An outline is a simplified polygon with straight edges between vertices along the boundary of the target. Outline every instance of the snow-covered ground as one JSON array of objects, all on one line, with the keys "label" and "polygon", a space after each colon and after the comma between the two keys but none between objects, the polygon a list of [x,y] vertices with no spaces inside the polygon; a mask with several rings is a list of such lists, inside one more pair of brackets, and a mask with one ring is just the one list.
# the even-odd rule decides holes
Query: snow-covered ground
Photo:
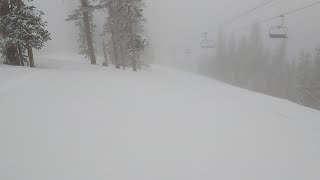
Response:
[{"label": "snow-covered ground", "polygon": [[33,69],[0,65],[0,180],[7,180],[320,180],[320,112],[283,100],[255,93],[230,86],[196,75],[158,66],[153,66],[138,72],[117,70],[112,67],[92,66],[78,56],[70,55],[48,55],[37,60],[38,68]]}]

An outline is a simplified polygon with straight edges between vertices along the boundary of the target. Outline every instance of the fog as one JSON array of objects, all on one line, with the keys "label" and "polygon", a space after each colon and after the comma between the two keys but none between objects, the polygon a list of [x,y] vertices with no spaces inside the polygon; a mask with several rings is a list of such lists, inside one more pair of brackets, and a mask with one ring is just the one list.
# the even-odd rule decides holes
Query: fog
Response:
[{"label": "fog", "polygon": [[[199,47],[203,32],[208,32],[211,39],[216,40],[217,33],[221,28],[226,34],[234,32],[236,37],[240,37],[244,34],[248,34],[251,30],[251,24],[255,22],[267,19],[308,4],[314,2],[309,0],[278,0],[243,17],[239,19],[235,22],[231,22],[233,18],[237,17],[245,11],[256,6],[262,0],[226,0],[222,1],[210,0],[199,0],[195,1],[191,0],[147,0],[145,14],[148,21],[146,25],[147,32],[151,39],[151,44],[154,48],[157,59],[168,58],[170,50],[174,48],[183,52],[187,48],[191,48],[196,56],[201,52]],[[45,12],[45,17],[49,26],[49,30],[52,34],[52,40],[45,49],[47,51],[76,51],[77,30],[72,23],[64,22],[67,16],[77,4],[79,1],[63,0],[52,1],[50,0],[36,1],[37,6]],[[320,27],[317,19],[320,15],[319,7],[313,7],[306,10],[292,14],[286,17],[286,25],[289,29],[289,45],[288,49],[289,55],[293,55],[303,49],[309,50],[314,48],[320,41],[319,37]],[[272,48],[277,41],[268,40],[268,32],[270,26],[279,24],[279,20],[275,20],[261,24],[262,34],[268,46]],[[95,19],[98,24],[103,24],[104,18],[104,13],[97,13]]]},{"label": "fog", "polygon": [[[243,17],[232,23],[231,20],[245,11],[252,8],[262,0],[243,0],[239,1],[233,0],[218,1],[210,0],[198,0],[197,2],[190,0],[169,0],[155,1],[149,0],[147,16],[149,20],[149,28],[154,42],[159,49],[172,46],[184,48],[187,47],[198,48],[201,38],[202,32],[207,32],[214,40],[218,32],[219,28],[228,33],[234,32],[237,37],[250,32],[252,23],[270,18],[305,5],[315,1],[297,0],[279,0],[270,5],[253,12]],[[289,35],[290,53],[305,48],[311,48],[319,43],[319,34],[320,26],[316,19],[320,16],[319,8],[315,7],[302,12],[297,13],[286,17],[286,24],[289,28]],[[270,25],[279,24],[279,20],[275,20],[261,25],[261,29],[264,37],[267,38]],[[268,40],[268,43],[272,48],[273,42]]]},{"label": "fog", "polygon": [[[298,102],[301,96],[295,92],[298,86],[302,86],[298,79],[303,79],[304,76],[308,79],[312,76],[316,78],[317,67],[309,68],[309,67],[297,69],[301,66],[309,66],[300,63],[306,58],[306,64],[314,64],[318,57],[317,50],[320,43],[320,25],[317,20],[320,16],[319,4],[312,4],[316,1],[308,0],[274,0],[270,1],[252,0],[226,0],[222,1],[208,0],[145,0],[144,16],[147,20],[144,26],[144,37],[148,39],[147,56],[141,57],[142,61],[174,67],[186,71],[190,71],[243,88],[264,93]],[[45,19],[48,23],[48,29],[52,36],[52,40],[39,52],[52,53],[62,52],[67,53],[78,53],[78,29],[73,22],[65,22],[66,18],[79,4],[79,0],[62,0],[56,1],[42,0],[35,2],[39,9],[45,11]],[[94,47],[99,57],[103,56],[101,40],[103,27],[106,21],[106,11],[98,10],[93,13],[96,30],[94,34]],[[288,39],[270,38],[269,29],[281,25],[281,14],[285,14],[283,27],[288,27]],[[215,48],[204,48],[200,46],[204,39],[204,33],[207,33],[207,39],[213,42]],[[305,71],[309,71],[312,75],[301,75]],[[256,8],[260,3],[266,3],[262,6]],[[291,81],[288,86],[282,83]],[[287,97],[292,93],[295,98]],[[236,75],[242,80],[235,80]],[[113,54],[109,52],[111,60]],[[295,79],[289,81],[289,77]],[[274,79],[279,79],[276,83]],[[313,6],[305,7],[311,4]],[[258,76],[262,78],[253,78]],[[313,82],[309,84],[318,84]]]},{"label": "fog", "polygon": [[[0,0],[0,180],[199,180],[320,180],[320,49],[320,3],[309,6],[318,0],[117,0],[40,0],[26,1]],[[282,30],[288,29],[288,33],[272,33],[271,27]],[[284,24],[280,26],[282,14],[284,14]],[[48,26],[43,25],[43,17]],[[264,2],[263,6],[254,8]]]}]

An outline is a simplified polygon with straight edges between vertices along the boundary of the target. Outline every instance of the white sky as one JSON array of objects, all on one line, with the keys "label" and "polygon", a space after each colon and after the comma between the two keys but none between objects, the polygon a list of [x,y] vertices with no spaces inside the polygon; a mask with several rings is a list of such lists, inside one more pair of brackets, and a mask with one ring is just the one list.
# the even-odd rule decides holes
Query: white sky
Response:
[{"label": "white sky", "polygon": [[[231,20],[246,10],[252,8],[264,0],[146,0],[147,5],[146,14],[148,21],[148,34],[152,39],[152,43],[158,54],[166,53],[170,49],[174,48],[181,49],[190,48],[196,50],[199,46],[202,32],[208,31],[210,38],[214,39],[217,33],[217,29],[222,26],[225,32],[234,32],[237,37],[250,32],[250,26],[254,21],[258,21],[266,19],[311,3],[316,2],[316,0],[275,0],[275,2],[248,15],[240,19],[236,23],[230,24]],[[77,0],[35,0],[38,7],[45,12],[46,16],[53,39],[46,48],[46,50],[67,51],[76,49],[76,31],[73,27],[73,24],[64,22],[68,11],[70,12]],[[289,28],[289,50],[292,55],[298,54],[301,49],[313,50],[316,45],[320,43],[320,26],[319,22],[320,14],[320,4],[304,11],[298,12],[287,17],[286,24]],[[267,36],[269,26],[278,23],[277,20],[262,25],[262,32],[269,47],[275,47],[275,41],[270,41]],[[99,13],[97,17],[98,21],[103,21],[103,14]]]}]

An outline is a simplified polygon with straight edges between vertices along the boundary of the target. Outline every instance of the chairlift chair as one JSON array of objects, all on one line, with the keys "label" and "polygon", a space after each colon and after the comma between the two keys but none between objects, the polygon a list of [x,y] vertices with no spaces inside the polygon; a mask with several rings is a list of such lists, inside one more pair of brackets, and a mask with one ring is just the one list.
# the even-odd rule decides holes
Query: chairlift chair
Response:
[{"label": "chairlift chair", "polygon": [[192,50],[190,49],[186,49],[185,52],[185,54],[190,55],[192,54]]},{"label": "chairlift chair", "polygon": [[201,44],[200,42],[201,48],[207,49],[208,48],[215,48],[214,41],[210,40],[205,40],[207,39],[203,40],[202,40]]},{"label": "chairlift chair", "polygon": [[284,26],[284,17],[285,16],[281,15],[282,21],[281,25],[276,26],[272,26],[269,31],[269,37],[275,39],[287,39],[288,37],[288,28]]},{"label": "chairlift chair", "polygon": [[208,40],[207,36],[208,34],[209,33],[204,33],[203,35],[203,39],[200,44],[201,48],[206,49],[212,48],[210,49],[215,48],[214,41],[212,40]]}]

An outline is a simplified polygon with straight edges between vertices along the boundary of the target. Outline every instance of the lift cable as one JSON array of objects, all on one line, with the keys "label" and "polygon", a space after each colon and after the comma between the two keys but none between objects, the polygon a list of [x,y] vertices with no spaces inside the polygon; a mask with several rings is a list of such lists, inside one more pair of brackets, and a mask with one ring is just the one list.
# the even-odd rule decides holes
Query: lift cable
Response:
[{"label": "lift cable", "polygon": [[267,0],[269,1],[265,1],[263,2],[258,4],[255,8],[245,11],[239,16],[233,19],[231,22],[234,22],[244,16],[262,7],[271,3],[272,2],[276,1],[274,0]]},{"label": "lift cable", "polygon": [[255,23],[256,24],[260,24],[276,19],[280,17],[281,17],[297,12],[308,8],[316,5],[320,4],[320,0],[319,2],[316,2],[300,8],[290,11],[280,15],[276,16],[272,18],[268,19]]}]

